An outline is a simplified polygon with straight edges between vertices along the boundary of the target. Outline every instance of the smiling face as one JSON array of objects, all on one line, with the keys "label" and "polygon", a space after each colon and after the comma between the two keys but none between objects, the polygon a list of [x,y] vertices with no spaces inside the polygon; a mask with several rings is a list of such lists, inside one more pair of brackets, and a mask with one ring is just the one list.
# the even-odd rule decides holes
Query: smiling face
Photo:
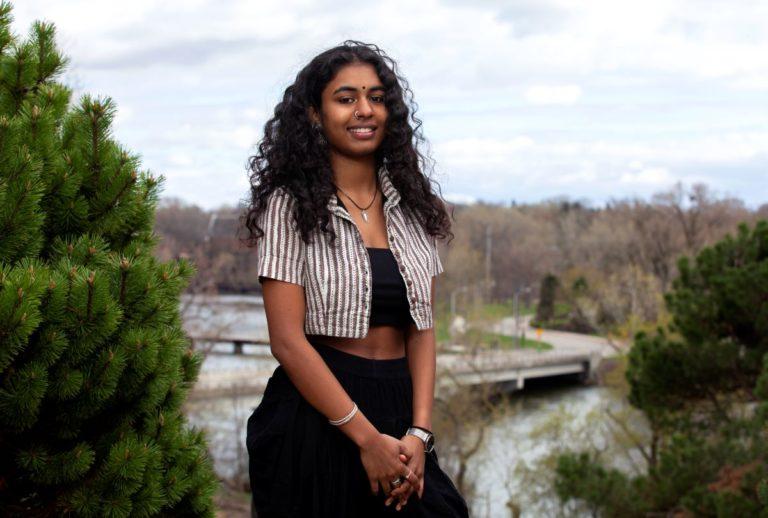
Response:
[{"label": "smiling face", "polygon": [[384,100],[385,90],[372,65],[364,63],[346,65],[339,69],[336,75],[325,87],[321,95],[322,103],[321,114],[310,107],[310,116],[312,120],[321,124],[326,138],[332,151],[351,157],[359,157],[372,154],[380,145],[384,138],[386,120],[388,115]]}]

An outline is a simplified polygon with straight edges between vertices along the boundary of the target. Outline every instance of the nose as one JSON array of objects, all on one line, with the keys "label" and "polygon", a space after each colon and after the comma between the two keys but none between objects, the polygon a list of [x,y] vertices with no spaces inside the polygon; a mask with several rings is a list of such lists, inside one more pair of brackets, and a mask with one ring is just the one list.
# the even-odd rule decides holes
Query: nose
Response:
[{"label": "nose", "polygon": [[360,118],[366,118],[371,116],[373,112],[372,104],[367,99],[363,97],[357,105],[356,108]]}]

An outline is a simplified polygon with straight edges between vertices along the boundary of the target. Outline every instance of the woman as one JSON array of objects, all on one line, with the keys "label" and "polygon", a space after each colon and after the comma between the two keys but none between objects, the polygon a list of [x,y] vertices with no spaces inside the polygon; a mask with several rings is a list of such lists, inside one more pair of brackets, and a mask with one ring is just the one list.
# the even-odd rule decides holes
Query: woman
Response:
[{"label": "woman", "polygon": [[[406,516],[468,517],[467,504],[438,464],[431,427],[435,374],[435,337],[433,325],[434,277],[442,271],[434,239],[451,235],[448,214],[420,168],[425,159],[418,150],[420,121],[413,115],[414,102],[406,104],[407,82],[396,73],[396,64],[374,45],[348,41],[315,57],[297,76],[265,127],[265,136],[251,160],[251,201],[245,220],[251,244],[256,244],[271,350],[280,364],[268,382],[262,401],[248,420],[247,437],[253,516],[345,517]],[[409,126],[409,114],[417,127]]]}]

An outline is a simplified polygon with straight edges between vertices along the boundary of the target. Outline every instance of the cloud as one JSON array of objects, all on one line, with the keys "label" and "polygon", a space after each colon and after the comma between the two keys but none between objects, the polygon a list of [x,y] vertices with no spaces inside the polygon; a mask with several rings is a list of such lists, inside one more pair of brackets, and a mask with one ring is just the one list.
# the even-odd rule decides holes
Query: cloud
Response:
[{"label": "cloud", "polygon": [[764,106],[768,106],[768,31],[764,31],[768,2],[707,3],[705,9],[693,0],[648,0],[642,4],[604,0],[573,2],[569,0],[426,0],[415,3],[404,0],[357,4],[351,17],[347,5],[337,0],[235,0],[99,1],[95,0],[25,0],[14,6],[14,31],[25,34],[32,20],[42,18],[56,23],[61,46],[73,62],[65,77],[80,92],[112,96],[119,106],[114,134],[143,157],[145,167],[167,176],[166,195],[183,197],[209,207],[232,202],[233,193],[246,191],[244,164],[263,131],[263,126],[300,68],[319,52],[348,38],[376,42],[394,58],[410,83],[448,193],[478,199],[538,198],[566,193],[599,197],[623,193],[643,193],[668,180],[703,178],[753,202],[765,200],[766,193],[754,187],[764,181],[768,152],[768,129]]},{"label": "cloud", "polygon": [[634,167],[630,163],[630,170],[623,173],[619,179],[620,182],[626,184],[639,184],[652,186],[661,189],[666,187],[675,181],[668,169],[661,167]]},{"label": "cloud", "polygon": [[164,42],[143,48],[135,49],[127,49],[111,55],[100,54],[81,61],[79,65],[91,69],[118,69],[143,68],[153,66],[164,66],[171,65],[180,67],[199,66],[213,59],[229,54],[242,52],[264,43],[260,38],[240,38],[231,40],[220,38],[204,38],[202,39],[182,39]]},{"label": "cloud", "polygon": [[768,154],[768,132],[751,132],[693,138],[634,143],[621,141],[613,141],[601,138],[569,141],[535,141],[530,136],[522,135],[508,139],[480,138],[457,139],[440,142],[434,145],[435,154],[440,160],[458,165],[470,164],[488,166],[514,163],[523,160],[534,160],[539,163],[554,162],[591,164],[596,162],[629,164],[634,169],[645,161],[667,162],[672,164],[685,163],[730,163],[748,160],[760,155]]},{"label": "cloud", "polygon": [[678,181],[688,183],[703,182],[714,188],[731,192],[741,192],[741,196],[747,203],[755,205],[765,200],[768,190],[754,188],[764,183],[765,172],[768,168],[768,140],[763,133],[704,137],[655,142],[631,143],[602,139],[578,141],[550,141],[523,136],[506,140],[492,138],[453,140],[435,145],[435,157],[441,170],[446,172],[445,191],[458,192],[481,199],[502,200],[512,198],[535,201],[565,193],[594,200],[604,200],[616,196],[641,195],[646,196],[668,188]]},{"label": "cloud", "polygon": [[470,195],[458,193],[448,193],[443,196],[445,200],[451,203],[458,204],[464,204],[469,205],[474,204],[478,201],[476,197]]},{"label": "cloud", "polygon": [[481,163],[485,165],[504,164],[511,160],[520,152],[531,148],[536,145],[532,138],[524,135],[506,139],[482,138],[475,137],[462,139],[456,139],[440,142],[433,146],[435,155],[453,164],[476,164]]},{"label": "cloud", "polygon": [[582,89],[577,85],[567,85],[555,86],[538,85],[529,87],[525,90],[524,97],[529,103],[537,105],[571,105],[576,103],[582,95]]}]

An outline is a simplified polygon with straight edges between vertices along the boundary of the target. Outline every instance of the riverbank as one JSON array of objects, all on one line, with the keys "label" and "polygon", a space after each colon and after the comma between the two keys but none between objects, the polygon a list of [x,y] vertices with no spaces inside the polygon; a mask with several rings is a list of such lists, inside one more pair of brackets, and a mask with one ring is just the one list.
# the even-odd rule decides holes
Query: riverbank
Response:
[{"label": "riverbank", "polygon": [[[624,399],[619,392],[607,389],[622,381],[623,373],[623,357],[610,343],[597,337],[543,330],[540,338],[563,352],[592,351],[597,358],[590,370],[592,378],[583,384],[573,379],[542,380],[529,383],[493,413],[478,422],[478,428],[466,429],[473,437],[482,427],[483,443],[466,465],[465,482],[473,487],[473,515],[480,517],[507,516],[507,503],[514,502],[523,510],[522,516],[539,516],[538,511],[559,505],[546,482],[549,471],[538,467],[535,475],[524,473],[536,466],[544,466],[548,457],[561,450],[564,444],[577,444],[586,440],[580,433],[580,429],[595,431],[604,428],[605,408],[622,408]],[[191,423],[205,427],[215,448],[217,471],[224,481],[216,495],[217,517],[250,517],[250,496],[247,490],[247,454],[244,443],[244,426],[248,416],[260,399],[257,395],[236,394],[223,397],[188,402]],[[272,363],[274,359],[231,356],[211,356],[206,360],[226,371],[237,372],[256,362]],[[441,435],[441,464],[451,473],[455,473],[456,443],[444,431]],[[488,325],[499,325],[496,333],[515,336],[508,319],[502,319]],[[559,422],[557,430],[577,427],[567,437],[551,432],[552,422]],[[546,354],[553,351],[537,351],[533,348],[521,348],[520,353],[529,355]],[[525,330],[527,338],[536,337],[536,331],[529,328]],[[593,416],[589,425],[582,422],[586,416]],[[536,492],[529,489],[537,484],[541,486]],[[544,436],[540,436],[542,429],[551,430]],[[498,347],[498,353],[504,352],[505,347]]]}]

